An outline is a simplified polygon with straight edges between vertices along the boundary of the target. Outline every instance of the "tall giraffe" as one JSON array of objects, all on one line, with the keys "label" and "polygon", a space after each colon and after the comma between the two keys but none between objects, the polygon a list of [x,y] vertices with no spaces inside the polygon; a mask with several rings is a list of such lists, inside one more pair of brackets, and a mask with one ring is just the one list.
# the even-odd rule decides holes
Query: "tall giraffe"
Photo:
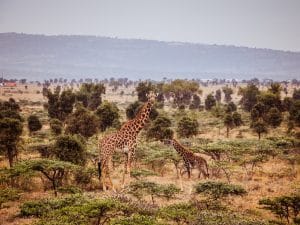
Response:
[{"label": "tall giraffe", "polygon": [[174,138],[170,140],[169,140],[165,143],[170,144],[171,144],[177,152],[183,159],[185,168],[186,168],[188,174],[188,178],[192,177],[191,176],[191,169],[195,167],[199,170],[199,174],[198,177],[199,179],[202,173],[204,177],[207,178],[209,177],[208,166],[207,161],[202,157],[197,155],[190,150],[186,148],[175,139]]},{"label": "tall giraffe", "polygon": [[120,129],[120,130],[110,135],[106,136],[100,141],[98,146],[100,152],[98,166],[99,172],[99,176],[103,185],[103,190],[106,191],[106,177],[109,181],[109,184],[114,191],[114,187],[110,177],[109,169],[113,154],[114,154],[117,149],[122,150],[126,155],[122,184],[123,182],[123,186],[125,182],[125,176],[128,172],[130,178],[131,161],[134,156],[137,143],[137,136],[141,130],[145,125],[149,118],[151,109],[155,101],[156,95],[151,91],[148,96],[148,100],[137,114],[134,119],[127,121]]}]

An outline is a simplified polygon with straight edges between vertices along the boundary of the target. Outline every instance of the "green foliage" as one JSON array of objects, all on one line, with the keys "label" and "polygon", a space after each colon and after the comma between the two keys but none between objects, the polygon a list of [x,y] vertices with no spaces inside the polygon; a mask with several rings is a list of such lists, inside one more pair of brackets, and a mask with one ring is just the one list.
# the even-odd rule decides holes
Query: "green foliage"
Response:
[{"label": "green foliage", "polygon": [[176,223],[177,224],[194,224],[192,223],[197,217],[197,210],[192,204],[186,203],[181,203],[177,204],[173,204],[160,209],[159,216],[167,221],[171,221]]},{"label": "green foliage", "polygon": [[18,152],[17,145],[20,139],[20,135],[22,134],[22,124],[19,119],[7,118],[2,118],[4,119],[0,119],[0,152],[1,154],[5,154],[9,161],[10,168],[11,166],[12,168],[14,159],[18,154]]},{"label": "green foliage", "polygon": [[57,87],[53,93],[49,89],[45,92],[46,96],[48,99],[48,105],[47,110],[48,108],[48,114],[50,118],[55,118],[64,121],[67,117],[73,110],[73,106],[75,102],[75,95],[71,89],[65,90],[61,92],[60,87],[61,86],[57,86]]},{"label": "green foliage", "polygon": [[159,225],[160,223],[155,220],[156,219],[150,216],[147,216],[136,214],[131,217],[118,219],[112,221],[111,225]]},{"label": "green foliage", "polygon": [[5,188],[0,190],[0,209],[2,208],[3,204],[10,201],[14,201],[19,199],[20,197],[20,192],[18,190],[11,188]]},{"label": "green foliage", "polygon": [[221,211],[203,210],[199,212],[196,222],[193,224],[198,225],[266,225],[270,224],[262,220],[258,220],[239,215],[239,214],[234,212],[228,211]]},{"label": "green foliage", "polygon": [[257,120],[259,121],[252,122],[251,126],[255,133],[256,132],[258,135],[259,140],[261,138],[261,134],[263,133],[267,133],[268,129],[267,131],[267,126],[265,122],[262,120]]},{"label": "green foliage", "polygon": [[290,116],[289,119],[294,122],[298,126],[300,126],[300,100],[295,100],[292,105],[289,111]]},{"label": "green foliage", "polygon": [[66,161],[76,164],[80,165],[84,165],[86,162],[86,149],[83,142],[76,136],[63,135],[58,137],[53,147],[53,152],[54,154],[59,160]]},{"label": "green foliage", "polygon": [[199,84],[198,82],[185,80],[176,79],[169,83],[164,84],[163,89],[164,94],[168,96],[174,95],[174,102],[177,106],[184,105],[189,105],[193,94],[197,94],[202,92],[199,88]]},{"label": "green foliage", "polygon": [[237,106],[232,102],[229,102],[225,107],[226,114],[227,113],[231,113],[237,110]]},{"label": "green foliage", "polygon": [[7,101],[0,101],[0,119],[7,118],[16,119],[21,121],[22,123],[23,121],[23,120],[20,114],[20,107],[18,103],[12,98],[11,98]]},{"label": "green foliage", "polygon": [[300,212],[300,195],[298,194],[293,194],[289,195],[285,195],[278,197],[272,198],[274,199],[267,198],[261,199],[258,204],[263,206],[262,208],[270,211],[277,216],[282,220],[285,219],[289,223],[291,218],[292,219],[296,219]]},{"label": "green foliage", "polygon": [[226,114],[226,116],[224,118],[224,125],[226,126],[227,130],[227,138],[229,135],[229,130],[233,128],[234,126],[234,122],[233,118],[231,114]]},{"label": "green foliage", "polygon": [[82,103],[84,107],[88,107],[89,109],[94,110],[102,103],[102,99],[100,95],[105,94],[105,88],[104,84],[98,83],[99,84],[91,83],[83,83],[80,88],[80,89],[76,94],[76,100]]},{"label": "green foliage", "polygon": [[36,115],[30,115],[27,120],[28,122],[28,128],[30,132],[32,132],[40,130],[42,128],[42,124],[39,119]]},{"label": "green foliage", "polygon": [[172,198],[178,193],[180,192],[180,189],[175,186],[176,185],[170,184],[166,185],[158,184],[153,182],[141,180],[137,180],[139,181],[131,182],[130,184],[128,193],[133,195],[134,196],[139,199],[143,199],[141,198],[146,195],[150,195],[153,203],[154,205],[154,197],[164,197],[168,200]]},{"label": "green foliage", "polygon": [[119,110],[116,105],[107,101],[104,101],[97,109],[95,113],[98,116],[99,120],[99,127],[102,132],[106,130],[107,128],[112,127],[118,128],[120,126],[120,122],[119,120],[120,116],[119,114]]},{"label": "green foliage", "polygon": [[300,100],[300,89],[294,89],[292,98],[294,99],[292,100]]},{"label": "green foliage", "polygon": [[134,178],[138,180],[140,180],[141,177],[153,176],[158,175],[154,172],[149,170],[142,169],[138,170],[137,169],[133,169],[132,171],[131,169],[130,175]]},{"label": "green foliage", "polygon": [[183,117],[178,123],[178,127],[177,131],[180,137],[190,137],[196,135],[198,132],[199,124],[197,120],[189,117]]},{"label": "green foliage", "polygon": [[192,97],[192,99],[191,103],[189,107],[191,109],[199,109],[200,105],[201,105],[201,101],[200,97],[196,94],[195,93]]},{"label": "green foliage", "polygon": [[262,103],[265,107],[265,111],[268,112],[271,108],[275,107],[279,110],[282,111],[282,106],[280,98],[280,95],[269,92],[261,92],[258,96],[258,101]]},{"label": "green foliage", "polygon": [[168,118],[164,116],[159,116],[153,121],[152,121],[150,126],[147,131],[147,138],[156,140],[171,139],[173,136],[173,130],[170,129],[171,125],[171,120]]},{"label": "green foliage", "polygon": [[61,186],[62,184],[62,180],[68,171],[74,171],[79,167],[69,162],[51,160],[47,159],[39,159],[37,160],[30,160],[22,161],[18,163],[11,169],[10,168],[9,175],[10,177],[25,176],[29,173],[36,171],[40,172],[47,179],[52,183],[52,187],[54,191],[55,195],[57,195],[57,187]]},{"label": "green foliage", "polygon": [[136,88],[136,89],[138,96],[138,101],[143,102],[147,102],[148,98],[147,99],[147,94],[151,93],[150,92],[150,91],[154,91],[155,87],[151,82],[147,82],[148,81],[144,82],[140,82]]},{"label": "green foliage", "polygon": [[214,107],[212,106],[216,106],[216,100],[212,94],[211,94],[207,95],[207,96],[205,100],[205,108],[206,110],[210,110]]},{"label": "green foliage", "polygon": [[142,103],[138,101],[134,101],[136,102],[130,104],[126,109],[126,115],[127,119],[133,119],[136,115],[137,114],[139,109],[142,107]]},{"label": "green foliage", "polygon": [[247,193],[245,189],[242,187],[238,185],[230,184],[225,183],[216,181],[208,181],[206,182],[197,184],[195,187],[196,190],[194,191],[198,194],[206,194],[210,196],[210,198],[215,199],[213,200],[218,200],[222,198],[226,197],[230,195],[232,196],[234,195],[239,196],[243,195]]},{"label": "green foliage", "polygon": [[267,114],[267,120],[268,124],[275,128],[276,127],[280,126],[281,123],[283,119],[280,111],[275,107],[271,108]]},{"label": "green foliage", "polygon": [[[142,108],[143,107],[143,103],[142,103],[138,101],[135,102],[129,105],[126,109],[126,115],[127,119],[134,119],[135,117]],[[149,115],[150,120],[154,120],[158,115],[158,112],[153,106],[150,112],[150,117]]]},{"label": "green foliage", "polygon": [[241,114],[237,112],[233,112],[232,116],[234,125],[237,126],[237,127],[242,125],[243,123],[243,121],[241,117]]},{"label": "green foliage", "polygon": [[51,119],[50,122],[50,128],[52,132],[56,135],[60,135],[62,132],[63,128],[63,124],[60,120],[56,119]]},{"label": "green foliage", "polygon": [[227,103],[231,101],[232,99],[231,95],[233,94],[233,90],[229,87],[223,87],[223,90],[222,88],[224,95],[224,99],[226,103],[227,101]]},{"label": "green foliage", "polygon": [[85,108],[80,106],[78,106],[75,111],[68,118],[66,122],[67,126],[66,129],[66,133],[75,134],[79,134],[87,138],[93,136],[97,131],[98,119],[95,115]]},{"label": "green foliage", "polygon": [[83,191],[79,188],[75,186],[62,186],[64,187],[60,187],[56,190],[60,193],[67,194],[81,194],[82,192]]},{"label": "green foliage", "polygon": [[245,110],[249,112],[250,112],[253,107],[257,102],[258,94],[259,96],[260,92],[258,88],[255,84],[251,83],[252,84],[248,84],[247,87],[243,88],[240,88],[238,94],[241,95],[242,95],[242,97],[240,101],[240,103],[244,109]]},{"label": "green foliage", "polygon": [[24,203],[20,206],[20,215],[24,217],[34,216],[37,217],[48,216],[51,211],[61,209],[65,207],[72,206],[72,205],[85,202],[85,200],[82,195],[72,195],[64,198],[50,199],[45,199],[32,201],[28,201]]},{"label": "green foliage", "polygon": [[222,102],[221,101],[221,90],[219,89],[216,90],[215,98],[218,103]]}]

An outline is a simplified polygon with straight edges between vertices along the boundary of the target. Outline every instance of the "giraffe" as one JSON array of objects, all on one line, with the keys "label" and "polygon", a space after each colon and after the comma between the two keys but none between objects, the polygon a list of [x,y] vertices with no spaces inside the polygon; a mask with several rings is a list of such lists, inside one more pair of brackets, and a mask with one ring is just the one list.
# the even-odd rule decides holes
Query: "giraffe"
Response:
[{"label": "giraffe", "polygon": [[109,181],[110,186],[114,191],[114,187],[110,177],[109,169],[113,155],[116,150],[123,150],[125,157],[125,163],[124,168],[122,186],[125,182],[125,176],[128,172],[130,178],[131,161],[134,156],[137,143],[137,136],[146,123],[148,121],[151,109],[155,101],[156,93],[150,92],[147,96],[148,100],[137,114],[134,119],[128,121],[116,132],[110,135],[104,137],[99,143],[98,147],[100,152],[99,157],[98,167],[99,173],[99,177],[103,186],[103,190],[106,191],[106,177]]},{"label": "giraffe", "polygon": [[207,178],[209,177],[208,166],[207,161],[202,157],[197,155],[190,150],[186,148],[175,139],[174,138],[166,141],[167,144],[171,144],[177,152],[183,159],[185,168],[186,168],[188,174],[188,178],[192,177],[191,176],[191,169],[195,167],[199,170],[198,178],[200,178],[200,177],[202,173],[204,177]]}]

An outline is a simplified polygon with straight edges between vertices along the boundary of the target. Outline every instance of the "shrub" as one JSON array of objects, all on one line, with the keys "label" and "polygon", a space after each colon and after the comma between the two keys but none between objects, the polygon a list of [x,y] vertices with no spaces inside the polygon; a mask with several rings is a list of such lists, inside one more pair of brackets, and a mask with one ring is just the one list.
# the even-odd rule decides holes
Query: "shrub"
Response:
[{"label": "shrub", "polygon": [[183,117],[179,122],[177,131],[180,137],[190,137],[196,135],[198,132],[199,124],[197,120],[189,117]]},{"label": "shrub", "polygon": [[63,124],[60,120],[56,119],[51,119],[50,122],[50,128],[52,132],[56,135],[60,135],[62,132],[63,128]]},{"label": "shrub", "polygon": [[18,190],[10,188],[4,188],[6,189],[1,189],[0,192],[0,209],[2,208],[3,204],[9,201],[14,201],[19,199],[20,197],[20,192]]},{"label": "shrub", "polygon": [[230,195],[243,195],[247,193],[245,189],[242,187],[238,185],[231,184],[227,184],[222,182],[214,181],[208,181],[206,182],[197,184],[195,187],[196,191],[196,193],[201,194],[199,193],[207,194],[214,200],[218,200],[222,198],[226,197]]},{"label": "shrub", "polygon": [[66,161],[76,164],[80,165],[84,165],[86,162],[86,157],[87,157],[86,153],[86,149],[84,145],[80,139],[75,136],[63,135],[65,136],[59,136],[54,144],[53,148],[53,152],[54,154],[59,160]]},{"label": "shrub", "polygon": [[151,124],[148,130],[147,131],[147,138],[156,140],[171,139],[173,136],[173,131],[170,129],[171,125],[171,121],[169,118],[162,116],[158,116]]},{"label": "shrub", "polygon": [[92,136],[97,132],[98,124],[98,118],[92,113],[85,108],[81,106],[76,107],[76,111],[71,114],[68,118],[66,122],[67,126],[66,129],[66,133],[75,134],[79,134],[87,138]]},{"label": "shrub", "polygon": [[159,217],[168,221],[172,221],[176,223],[177,224],[194,224],[191,222],[195,221],[197,214],[197,210],[192,204],[186,203],[180,203],[178,204],[173,204],[165,207],[161,209],[159,213]]},{"label": "shrub", "polygon": [[27,120],[28,120],[28,128],[30,132],[32,132],[36,131],[41,130],[42,126],[42,124],[39,119],[36,115],[30,115]]},{"label": "shrub", "polygon": [[268,124],[275,128],[276,127],[280,126],[280,125],[282,121],[282,116],[280,111],[275,107],[274,107],[272,108],[271,108],[267,114],[267,120]]},{"label": "shrub", "polygon": [[12,168],[14,159],[18,154],[18,152],[17,145],[20,139],[20,137],[22,133],[22,128],[23,130],[22,124],[19,119],[7,118],[2,118],[4,119],[0,119],[0,154],[5,154],[9,161],[10,168],[11,166]]},{"label": "shrub", "polygon": [[298,194],[293,194],[291,195],[286,195],[278,197],[272,198],[274,199],[266,198],[262,199],[259,201],[259,205],[262,205],[264,210],[265,209],[270,211],[274,214],[278,217],[279,217],[281,221],[284,219],[289,223],[291,218],[296,219],[299,214],[300,210],[300,195]]},{"label": "shrub", "polygon": [[104,131],[109,127],[114,127],[118,128],[120,125],[120,123],[119,118],[120,118],[119,114],[119,110],[115,104],[110,103],[106,101],[104,101],[98,108],[95,113],[98,116],[99,120],[99,125],[100,131]]},{"label": "shrub", "polygon": [[205,100],[205,109],[207,110],[211,110],[213,106],[216,106],[216,100],[212,94],[211,94],[207,95],[207,96]]}]

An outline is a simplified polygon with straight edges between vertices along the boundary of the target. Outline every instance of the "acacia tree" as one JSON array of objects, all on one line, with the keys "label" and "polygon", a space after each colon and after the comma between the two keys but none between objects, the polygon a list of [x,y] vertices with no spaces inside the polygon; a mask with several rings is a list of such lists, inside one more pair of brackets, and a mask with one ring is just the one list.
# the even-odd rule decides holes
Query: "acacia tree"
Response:
[{"label": "acacia tree", "polygon": [[52,186],[52,188],[54,191],[55,196],[57,196],[57,188],[62,185],[62,181],[68,171],[74,171],[79,168],[78,167],[78,166],[68,162],[46,159],[39,159],[37,160],[29,160],[23,161],[17,164],[11,169],[9,173],[10,177],[15,177],[25,175],[33,171],[37,171],[41,173],[47,179],[51,182]]}]

